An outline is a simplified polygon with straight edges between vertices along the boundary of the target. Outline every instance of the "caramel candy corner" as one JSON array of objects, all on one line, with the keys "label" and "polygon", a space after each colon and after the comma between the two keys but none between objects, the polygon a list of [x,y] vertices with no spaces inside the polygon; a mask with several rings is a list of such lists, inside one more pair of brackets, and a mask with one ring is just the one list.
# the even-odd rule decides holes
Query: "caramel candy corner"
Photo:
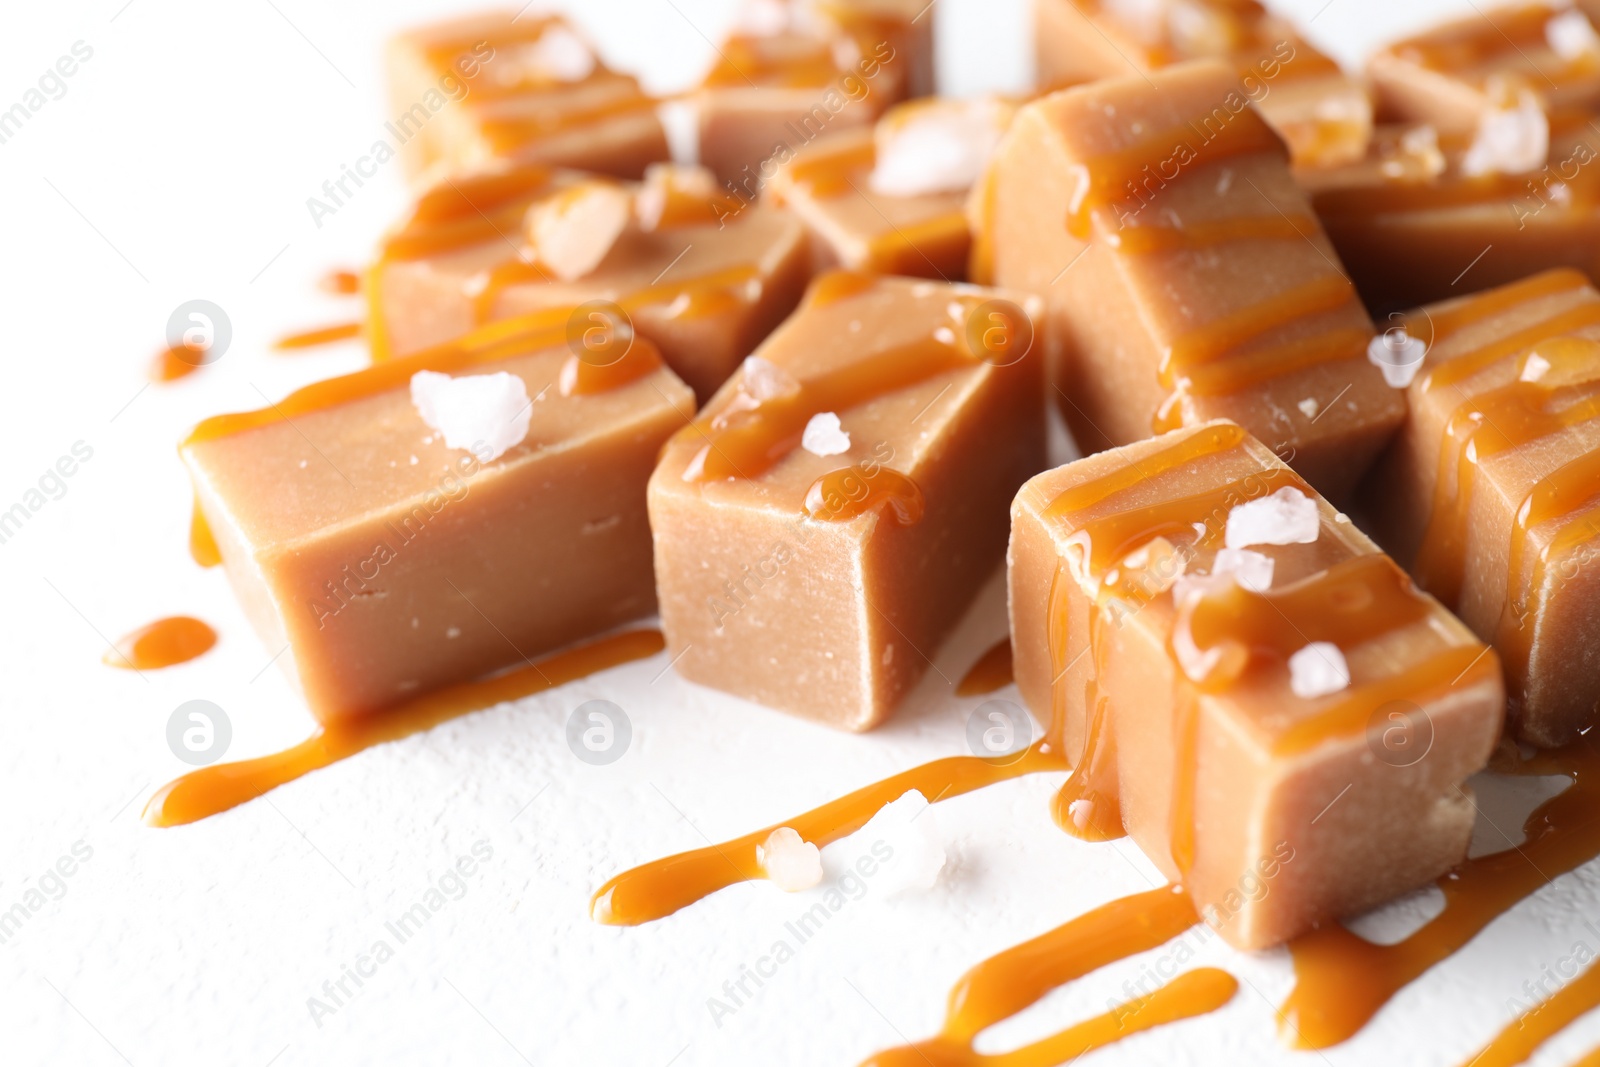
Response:
[{"label": "caramel candy corner", "polygon": [[[368,276],[369,330],[375,359],[409,355],[480,331],[563,324],[583,305],[606,304],[599,311],[657,344],[675,372],[703,398],[709,397],[743,358],[796,304],[811,273],[804,227],[788,213],[711,195],[663,189],[681,169],[657,163],[644,185],[521,163],[498,161],[443,179],[422,192],[410,214],[386,236]],[[572,263],[593,266],[575,275],[541,259],[541,249],[585,248],[596,234],[583,211],[545,209],[596,183],[608,183],[631,198],[636,211],[601,254],[574,257]],[[543,231],[550,215],[575,231],[566,242]]]},{"label": "caramel candy corner", "polygon": [[[652,613],[655,599],[645,488],[660,447],[693,411],[693,397],[643,338],[611,367],[576,366],[558,331],[547,346],[493,359],[398,360],[308,387],[261,411],[216,417],[200,425],[181,449],[196,489],[197,521],[210,528],[231,584],[259,634],[322,722],[345,719],[511,665]],[[469,427],[433,429],[416,406],[450,381],[412,379],[418,371],[445,372],[495,390],[499,401]]]},{"label": "caramel candy corner", "polygon": [[1035,477],[1017,494],[1008,560],[1015,677],[1026,704],[1049,725],[1047,736],[1076,766],[1058,801],[1057,819],[1068,831],[1099,840],[1127,832],[1166,875],[1186,887],[1202,914],[1235,947],[1254,950],[1279,943],[1320,923],[1360,912],[1430,882],[1465,857],[1476,812],[1464,779],[1484,766],[1500,734],[1505,699],[1496,658],[1453,616],[1414,588],[1393,562],[1259,443],[1231,422],[1212,422],[1101,453]]},{"label": "caramel candy corner", "polygon": [[508,158],[638,179],[649,163],[669,158],[669,149],[655,100],[643,93],[634,78],[606,69],[591,44],[564,19],[505,10],[459,17],[402,33],[389,43],[387,58],[392,118],[387,128],[413,177],[480,164],[491,158]]},{"label": "caramel candy corner", "polygon": [[1059,92],[1023,107],[1002,142],[987,182],[987,233],[996,284],[1043,295],[1063,347],[1059,402],[1077,441],[1087,451],[1124,444],[1166,429],[1227,417],[1246,426],[1331,498],[1343,500],[1404,417],[1404,401],[1367,359],[1372,323],[1288,167],[1281,142],[1256,114],[1231,67],[1215,61],[1199,61]]},{"label": "caramel candy corner", "polygon": [[688,428],[669,443],[649,486],[662,623],[676,668],[684,678],[848,730],[867,730],[885,719],[926,672],[942,641],[1004,555],[1009,500],[1021,482],[1044,465],[1043,359],[1019,296],[968,286],[838,272],[817,279],[799,310],[763,344]]},{"label": "caramel candy corner", "polygon": [[1034,10],[1037,63],[1041,85],[1067,86],[1149,72],[1189,60],[1210,58],[1228,61],[1267,122],[1286,140],[1297,166],[1336,166],[1362,157],[1373,128],[1373,105],[1366,88],[1303,38],[1289,22],[1253,2],[1239,3],[1234,0],[1157,0],[1153,3],[1115,4],[1099,0],[1036,0]]},{"label": "caramel candy corner", "polygon": [[1600,721],[1600,569],[1600,293],[1577,271],[1559,269],[1487,292],[1425,307],[1407,316],[1408,357],[1410,418],[1362,491],[1362,504],[1380,541],[1480,636],[1493,642],[1505,666],[1514,730],[1522,740],[1547,748],[1567,744]]}]

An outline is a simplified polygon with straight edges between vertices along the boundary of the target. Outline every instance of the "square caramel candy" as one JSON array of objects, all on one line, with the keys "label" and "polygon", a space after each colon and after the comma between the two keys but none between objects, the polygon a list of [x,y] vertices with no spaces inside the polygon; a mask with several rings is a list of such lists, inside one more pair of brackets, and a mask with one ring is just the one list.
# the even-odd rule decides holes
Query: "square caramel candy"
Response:
[{"label": "square caramel candy", "polygon": [[895,105],[874,125],[825,134],[780,167],[767,193],[774,204],[787,207],[805,222],[812,238],[813,260],[819,270],[831,267],[953,280],[966,277],[972,241],[965,205],[1016,108],[1002,99],[950,100],[929,98]]},{"label": "square caramel candy", "polygon": [[1545,747],[1566,744],[1600,722],[1600,294],[1579,272],[1559,269],[1487,292],[1421,308],[1392,333],[1394,370],[1409,381],[1409,420],[1375,470],[1361,501],[1376,535],[1425,587],[1495,647],[1504,663],[1513,727],[1522,740]]},{"label": "square caramel candy", "polygon": [[403,33],[390,42],[386,58],[393,119],[388,126],[413,177],[431,170],[448,172],[492,158],[508,158],[638,179],[648,163],[669,159],[669,148],[655,100],[642,92],[635,78],[606,69],[590,44],[563,19],[505,10],[456,18]]},{"label": "square caramel candy", "polygon": [[519,663],[656,610],[645,489],[660,447],[693,411],[693,397],[647,340],[579,361],[556,330],[510,344],[432,352],[312,385],[263,410],[213,418],[199,425],[181,449],[196,488],[196,558],[221,564],[256,629],[323,723],[374,711],[432,689]]},{"label": "square caramel candy", "polygon": [[369,335],[375,359],[403,356],[451,340],[489,323],[509,329],[572,323],[575,330],[629,328],[654,341],[676,373],[707,399],[764,336],[794,308],[812,272],[804,227],[788,213],[759,205],[743,205],[725,196],[705,171],[658,163],[641,184],[504,161],[438,181],[422,193],[410,214],[386,236],[368,273]]},{"label": "square caramel candy", "polygon": [[1126,77],[1132,70],[1147,73],[1189,60],[1212,58],[1232,65],[1266,121],[1284,138],[1297,165],[1313,167],[1339,164],[1361,158],[1373,127],[1373,106],[1365,87],[1302,37],[1290,22],[1251,0],[1146,0],[1137,4],[1107,0],[1036,0],[1034,5],[1037,64],[1041,83],[1054,86],[1075,85],[1105,78]]},{"label": "square caramel candy", "polygon": [[1551,114],[1549,154],[1531,173],[1508,173],[1479,169],[1472,161],[1482,134],[1439,131],[1429,123],[1379,127],[1367,158],[1345,166],[1296,173],[1319,218],[1370,309],[1404,309],[1515,281],[1554,267],[1592,268],[1600,235],[1600,133],[1588,113],[1565,111]]},{"label": "square caramel candy", "polygon": [[1237,948],[1259,949],[1283,942],[1320,923],[1360,912],[1432,881],[1465,857],[1476,815],[1466,777],[1483,768],[1501,733],[1505,696],[1495,655],[1269,450],[1235,424],[1219,420],[1095,455],[1032,478],[1015,499],[1009,559],[1010,610],[1016,681],[1027,705],[1049,724],[1047,737],[1076,767],[1056,801],[1056,819],[1068,832],[1097,841],[1128,834],[1169,878],[1184,886],[1205,919]]},{"label": "square caramel candy", "polygon": [[746,5],[732,35],[718,49],[718,60],[690,101],[698,132],[699,160],[746,200],[755,198],[772,175],[772,168],[823,133],[871,124],[891,103],[933,92],[933,18],[920,18],[924,4],[909,0],[757,0]]},{"label": "square caramel candy", "polygon": [[1012,123],[991,166],[982,229],[992,247],[995,283],[1045,296],[1050,327],[1063,341],[1058,400],[1077,441],[1086,452],[1122,444],[1165,430],[1226,417],[1239,423],[1278,452],[1325,495],[1343,499],[1404,417],[1404,403],[1367,359],[1372,323],[1288,167],[1283,145],[1250,104],[1231,68],[1217,61],[1199,61],[1062,91],[1026,105]]},{"label": "square caramel candy", "polygon": [[1366,70],[1376,93],[1380,116],[1386,121],[1429,122],[1441,130],[1474,131],[1491,125],[1500,127],[1498,142],[1509,155],[1529,153],[1527,170],[1536,169],[1541,111],[1548,109],[1591,109],[1600,104],[1600,41],[1592,17],[1596,4],[1573,5],[1534,0],[1481,10],[1386,46],[1370,55]]},{"label": "square caramel candy", "polygon": [[1009,497],[1045,460],[1042,356],[1021,296],[963,285],[833,272],[815,281],[800,309],[751,356],[694,421],[671,439],[649,486],[663,629],[677,668],[685,678],[782,710],[854,731],[880,724],[923,675],[941,643],[1004,555]]}]

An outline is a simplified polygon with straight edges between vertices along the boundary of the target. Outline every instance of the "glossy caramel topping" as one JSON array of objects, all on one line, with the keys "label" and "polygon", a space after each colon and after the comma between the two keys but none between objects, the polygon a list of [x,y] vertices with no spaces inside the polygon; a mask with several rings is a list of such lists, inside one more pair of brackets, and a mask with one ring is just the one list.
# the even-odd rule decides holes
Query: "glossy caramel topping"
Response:
[{"label": "glossy caramel topping", "polygon": [[[679,431],[680,440],[704,440],[683,474],[685,481],[700,482],[759,477],[799,446],[806,424],[818,413],[843,411],[911,387],[938,375],[981,365],[965,346],[965,330],[944,329],[912,342],[883,349],[835,369],[800,380],[796,388],[774,397],[757,401],[742,389],[726,408]],[[890,478],[886,468],[877,490],[910,505],[915,487]],[[843,474],[836,472],[837,482],[812,489],[814,493],[844,489]],[[965,295],[952,301],[970,311],[976,299]],[[914,500],[920,503],[920,491],[914,492]],[[828,504],[819,494],[817,504]]]},{"label": "glossy caramel topping", "polygon": [[925,511],[925,502],[921,490],[912,479],[898,471],[880,466],[870,475],[853,466],[831,471],[817,478],[807,490],[804,505],[808,517],[820,521],[845,522],[874,510],[900,526],[910,526],[920,521]]},{"label": "glossy caramel topping", "polygon": [[479,114],[479,130],[496,154],[508,155],[530,141],[576,130],[589,130],[616,119],[653,117],[658,103],[639,91],[632,79],[617,75],[606,75],[615,84],[616,92],[609,100],[581,106],[566,106],[560,109],[542,108],[513,115],[496,112]]},{"label": "glossy caramel topping", "polygon": [[153,382],[168,382],[180,379],[193,373],[205,365],[205,351],[184,344],[162,348],[152,359],[147,369],[147,377]]},{"label": "glossy caramel topping", "polygon": [[1182,888],[1169,886],[1115,900],[1036,938],[991,957],[969,970],[951,991],[945,1024],[939,1036],[871,1056],[862,1067],[1042,1067],[1073,1062],[1088,1052],[1146,1029],[1216,1010],[1231,1000],[1238,982],[1224,971],[1204,967],[1179,976],[1150,994],[1116,1006],[1108,1012],[1007,1054],[977,1053],[973,1043],[984,1030],[1022,1011],[1056,988],[1137,953],[1156,948],[1192,927],[1199,920]]},{"label": "glossy caramel topping", "polygon": [[359,293],[361,289],[361,279],[358,273],[342,269],[334,269],[325,274],[318,282],[319,288],[328,293],[335,295],[354,295]]},{"label": "glossy caramel topping", "polygon": [[1276,294],[1248,307],[1221,316],[1174,339],[1164,351],[1159,370],[1162,383],[1168,387],[1193,370],[1213,363],[1273,330],[1305,318],[1357,304],[1354,287],[1342,274],[1333,273]]},{"label": "glossy caramel topping", "polygon": [[736,35],[726,41],[719,51],[719,61],[708,74],[703,83],[707,88],[745,88],[757,86],[776,88],[821,88],[829,85],[841,75],[830,44],[826,40],[789,33],[768,36]]},{"label": "glossy caramel topping", "polygon": [[645,338],[634,335],[620,356],[607,359],[581,358],[576,354],[569,356],[560,370],[558,382],[561,395],[565,396],[597,394],[621,387],[660,370],[665,364],[658,347]]},{"label": "glossy caramel topping", "polygon": [[386,236],[380,249],[380,260],[411,260],[425,258],[520,232],[523,214],[531,203],[549,190],[554,175],[550,168],[540,165],[516,163],[506,164],[482,174],[447,177],[419,196],[409,216]]},{"label": "glossy caramel topping", "polygon": [[1213,396],[1226,395],[1320,364],[1363,358],[1371,339],[1371,333],[1366,327],[1347,327],[1318,333],[1300,340],[1231,356],[1213,363],[1193,367],[1181,373],[1188,396]]},{"label": "glossy caramel topping", "polygon": [[221,555],[213,534],[199,504],[198,494],[193,503],[189,536],[189,546],[191,557],[201,567],[212,567],[221,564]]},{"label": "glossy caramel topping", "polygon": [[[761,280],[758,266],[748,264],[678,281],[660,282],[623,295],[615,302],[632,316],[646,309],[657,309],[677,320],[708,319],[731,312],[751,302],[759,296]],[[473,298],[476,320],[481,324],[493,319],[501,295],[512,286],[547,284],[553,279],[534,259],[515,258],[499,264],[490,270],[483,288]]]},{"label": "glossy caramel topping", "polygon": [[1011,640],[1007,637],[988,649],[972,666],[956,686],[956,695],[964,697],[984,695],[998,690],[1013,682],[1013,657]]},{"label": "glossy caramel topping", "polygon": [[818,199],[833,198],[858,189],[856,182],[865,180],[876,164],[876,146],[870,138],[861,142],[834,147],[824,146],[810,150],[789,166],[789,178],[797,188]]},{"label": "glossy caramel topping", "polygon": [[109,666],[143,671],[161,668],[193,660],[212,648],[218,639],[215,631],[203,621],[187,616],[175,616],[157,620],[125,635],[101,659]]},{"label": "glossy caramel topping", "polygon": [[1591,963],[1588,968],[1509,1024],[1464,1067],[1512,1067],[1529,1062],[1537,1049],[1576,1020],[1600,1005],[1600,966]]},{"label": "glossy caramel topping", "polygon": [[156,790],[143,811],[144,822],[155,827],[184,825],[237,806],[301,776],[376,745],[415,734],[472,712],[544,691],[615,666],[652,656],[664,649],[664,637],[657,630],[632,630],[608,636],[549,656],[515,670],[478,681],[454,685],[361,718],[318,727],[308,739],[282,753],[241,762],[214,764],[181,777]]},{"label": "glossy caramel topping", "polygon": [[1600,855],[1600,757],[1591,740],[1583,740],[1565,749],[1535,756],[1513,770],[1522,775],[1566,775],[1574,785],[1541,805],[1524,822],[1525,843],[1513,849],[1468,860],[1437,882],[1447,901],[1443,912],[1403,941],[1388,946],[1369,943],[1338,924],[1330,924],[1290,942],[1297,984],[1280,1010],[1285,1038],[1298,1048],[1326,1048],[1351,1038],[1394,994],[1466,944],[1506,910],[1558,877]]},{"label": "glossy caramel topping", "polygon": [[[1527,303],[1562,295],[1582,293],[1592,288],[1587,278],[1579,271],[1558,268],[1462,301],[1450,308],[1411,313],[1403,323],[1410,336],[1424,340],[1430,352],[1467,329]],[[1600,323],[1600,300],[1591,298],[1567,310],[1551,315],[1504,338],[1442,362],[1425,366],[1418,388],[1425,392],[1441,387],[1458,384],[1499,360],[1519,353],[1542,340]]]},{"label": "glossy caramel topping", "polygon": [[[1157,3],[1152,18],[1150,7],[1131,8],[1125,5],[1108,5],[1102,0],[1072,0],[1086,14],[1111,17],[1139,39],[1145,68],[1156,69],[1189,59],[1213,57],[1227,58],[1239,66],[1241,75],[1263,76],[1256,68],[1272,59],[1281,64],[1274,73],[1266,76],[1271,80],[1284,80],[1339,73],[1338,64],[1297,38],[1285,39],[1283,25],[1272,19],[1267,9],[1253,0],[1200,0],[1186,4],[1177,12],[1178,4]],[[1181,24],[1188,32],[1188,40],[1174,32]],[[1180,22],[1176,15],[1188,16]]]},{"label": "glossy caramel topping", "polygon": [[823,274],[812,282],[805,295],[804,306],[811,308],[825,308],[870,291],[878,284],[878,278],[870,272],[835,270]]},{"label": "glossy caramel topping", "polygon": [[[1487,459],[1600,417],[1600,356],[1600,342],[1560,336],[1542,341],[1518,360],[1519,379],[1465,399],[1452,414],[1445,427],[1430,518],[1415,566],[1422,584],[1449,607],[1458,604],[1465,571],[1470,508],[1479,466]],[[1570,493],[1584,489],[1580,483],[1564,494],[1570,509],[1592,496],[1595,488],[1574,501]],[[1542,365],[1545,373],[1530,377]]]},{"label": "glossy caramel topping", "polygon": [[756,850],[780,825],[794,829],[804,840],[821,847],[859,830],[880,808],[913,789],[928,797],[948,799],[994,783],[1041,771],[1063,770],[1065,765],[1041,742],[1018,755],[992,759],[969,756],[949,757],[924,764],[872,784],[791,819],[727,842],[671,856],[623,872],[602,885],[591,901],[591,915],[596,921],[612,925],[637,925],[665,917],[717,891],[740,882],[766,877]]},{"label": "glossy caramel topping", "polygon": [[274,347],[283,351],[311,348],[343,340],[361,337],[365,325],[359,321],[339,324],[284,336],[275,342]]},{"label": "glossy caramel topping", "polygon": [[1094,231],[1096,214],[1108,214],[1101,228],[1108,231],[1119,228],[1112,208],[1128,194],[1129,186],[1137,187],[1147,168],[1155,169],[1175,161],[1185,168],[1215,163],[1230,158],[1268,151],[1287,156],[1284,144],[1252,108],[1247,108],[1218,129],[1187,124],[1145,136],[1127,148],[1087,159],[1073,166],[1076,188],[1068,203],[1067,230],[1081,240],[1088,240]]}]

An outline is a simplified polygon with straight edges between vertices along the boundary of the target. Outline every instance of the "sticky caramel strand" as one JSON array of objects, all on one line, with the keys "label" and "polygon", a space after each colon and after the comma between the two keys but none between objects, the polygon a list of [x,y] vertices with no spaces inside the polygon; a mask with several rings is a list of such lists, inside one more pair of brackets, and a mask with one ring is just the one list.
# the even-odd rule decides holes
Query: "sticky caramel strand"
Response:
[{"label": "sticky caramel strand", "polygon": [[285,335],[274,342],[274,348],[280,351],[292,351],[318,347],[343,340],[360,337],[364,330],[364,324],[358,320]]},{"label": "sticky caramel strand", "polygon": [[[1442,441],[1432,509],[1416,564],[1420,582],[1449,607],[1458,605],[1465,573],[1471,502],[1481,465],[1494,457],[1600,417],[1600,343],[1578,338],[1554,338],[1542,342],[1518,360],[1519,379],[1465,398],[1448,419]],[[1585,457],[1542,492],[1536,488],[1523,503],[1513,537],[1513,561],[1508,599],[1516,599],[1522,576],[1522,558],[1528,526],[1552,519],[1567,518],[1600,490],[1600,485],[1584,476],[1597,469],[1597,458]],[[1545,376],[1553,381],[1520,379],[1534,356],[1550,363]],[[1589,377],[1587,382],[1564,384],[1575,376]],[[1532,507],[1536,496],[1541,506]]]},{"label": "sticky caramel strand", "polygon": [[872,784],[791,819],[720,844],[670,856],[627,871],[607,881],[591,898],[591,915],[596,921],[612,925],[637,925],[663,918],[730,885],[766,877],[756,851],[775,828],[792,827],[804,840],[821,847],[859,830],[880,808],[913,789],[928,797],[945,799],[1027,774],[1065,769],[1063,762],[1041,741],[1018,755],[996,758],[969,756],[949,757],[924,764]]},{"label": "sticky caramel strand", "polygon": [[235,807],[299,777],[377,745],[419,733],[466,714],[538,693],[618,665],[653,656],[665,647],[660,631],[646,629],[625,631],[554,654],[523,667],[487,679],[450,686],[390,708],[357,718],[319,726],[309,738],[284,752],[244,761],[211,765],[183,776],[158,789],[147,803],[142,816],[149,826],[166,827],[188,824]]},{"label": "sticky caramel strand", "polygon": [[190,661],[203,654],[216,644],[216,632],[203,621],[187,616],[174,616],[160,619],[134,630],[117,641],[114,647],[104,654],[102,661],[109,666],[140,671],[158,669]]},{"label": "sticky caramel strand", "polygon": [[[1501,1031],[1474,1057],[1462,1067],[1511,1067],[1528,1062],[1538,1048],[1579,1018],[1600,1005],[1600,965],[1592,964],[1557,992],[1521,1014]],[[1576,1066],[1590,1062],[1587,1057]]]},{"label": "sticky caramel strand", "polygon": [[946,1022],[936,1037],[871,1056],[861,1067],[1043,1067],[1070,1062],[1090,1051],[1150,1028],[1212,1012],[1226,1004],[1238,987],[1235,979],[1224,971],[1207,968],[1186,972],[1150,993],[1037,1042],[1005,1054],[978,1054],[973,1043],[983,1031],[1031,1006],[1054,989],[1135,954],[1157,948],[1193,927],[1199,920],[1182,887],[1170,886],[1117,899],[1046,933],[982,961],[963,976],[949,994]]},{"label": "sticky caramel strand", "polygon": [[1437,882],[1447,901],[1443,912],[1403,941],[1388,946],[1365,941],[1336,922],[1297,938],[1290,944],[1297,984],[1280,1009],[1283,1033],[1295,1048],[1327,1048],[1351,1038],[1393,995],[1468,943],[1496,918],[1558,876],[1583,865],[1600,854],[1600,754],[1592,740],[1584,739],[1564,749],[1538,755],[1516,767],[1513,773],[1530,776],[1561,775],[1571,778],[1573,786],[1539,806],[1524,823],[1525,842],[1516,848],[1466,861]]}]

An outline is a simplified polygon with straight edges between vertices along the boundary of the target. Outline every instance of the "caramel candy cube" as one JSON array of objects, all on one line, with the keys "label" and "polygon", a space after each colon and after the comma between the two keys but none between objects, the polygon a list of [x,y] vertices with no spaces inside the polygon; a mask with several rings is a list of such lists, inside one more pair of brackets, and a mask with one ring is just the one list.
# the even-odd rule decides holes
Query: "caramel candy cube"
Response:
[{"label": "caramel candy cube", "polygon": [[1134,4],[1095,0],[1036,0],[1034,5],[1037,66],[1042,84],[1054,86],[1075,85],[1105,78],[1127,77],[1131,70],[1146,73],[1189,60],[1213,58],[1231,64],[1266,121],[1285,139],[1297,166],[1334,166],[1361,158],[1373,128],[1373,105],[1363,85],[1302,37],[1289,22],[1251,0],[1156,0]]},{"label": "caramel candy cube", "polygon": [[[1366,70],[1377,94],[1380,113],[1386,121],[1428,122],[1443,130],[1476,131],[1490,115],[1502,123],[1514,122],[1519,104],[1530,103],[1534,116],[1541,109],[1591,108],[1600,103],[1600,36],[1585,5],[1527,2],[1484,9],[1383,47],[1370,56]],[[1536,170],[1542,161],[1519,169]]]},{"label": "caramel candy cube", "polygon": [[1271,452],[1235,424],[1219,420],[1095,455],[1035,477],[1017,494],[1008,561],[1015,676],[1022,696],[1075,767],[1056,803],[1056,819],[1068,832],[1098,841],[1128,833],[1165,875],[1185,887],[1203,916],[1234,946],[1254,950],[1278,944],[1320,923],[1360,912],[1430,882],[1464,858],[1476,816],[1466,777],[1484,767],[1500,735],[1505,699],[1496,657]]},{"label": "caramel candy cube", "polygon": [[513,665],[656,610],[645,489],[659,449],[693,412],[693,396],[642,337],[607,366],[580,364],[557,329],[506,350],[432,352],[312,385],[261,411],[217,417],[201,424],[181,449],[197,490],[197,547],[217,553],[251,622],[323,723],[374,711],[428,690]]},{"label": "caramel candy cube", "polygon": [[668,159],[669,149],[655,100],[643,93],[634,78],[607,70],[589,43],[561,18],[505,10],[456,18],[401,34],[388,45],[387,63],[393,116],[389,130],[411,175],[452,171],[497,157],[587,170],[636,179],[650,162]]},{"label": "caramel candy cube", "polygon": [[872,128],[860,127],[823,135],[782,166],[767,191],[773,203],[789,208],[805,222],[812,239],[813,261],[818,270],[833,267],[952,280],[965,278],[972,241],[965,207],[970,191],[983,172],[1015,110],[1011,103],[992,98],[975,100],[917,100],[894,106]]},{"label": "caramel candy cube", "polygon": [[[812,272],[804,227],[788,213],[727,198],[703,170],[655,164],[642,185],[525,164],[501,163],[442,179],[422,193],[410,215],[387,235],[368,274],[369,334],[375,359],[402,356],[452,340],[486,324],[566,325],[586,330],[593,312],[654,341],[674,370],[702,398],[708,398],[758,342],[794,308]],[[631,217],[619,218],[615,205],[624,193],[633,206]],[[572,311],[596,301],[616,306],[610,309]]]},{"label": "caramel candy cube", "polygon": [[1395,362],[1411,375],[1409,420],[1375,470],[1362,498],[1376,535],[1431,593],[1453,608],[1482,638],[1492,641],[1505,666],[1513,726],[1520,739],[1543,747],[1566,744],[1600,722],[1600,475],[1600,293],[1577,271],[1560,269],[1488,292],[1422,308],[1406,317],[1406,344],[1396,346]]},{"label": "caramel candy cube", "polygon": [[755,198],[772,176],[775,166],[824,133],[871,124],[891,103],[933,92],[932,18],[919,17],[924,6],[916,0],[791,0],[785,3],[759,0],[747,6],[741,24],[719,49],[719,59],[691,101],[698,128],[699,160],[745,199]]},{"label": "caramel candy cube", "polygon": [[970,286],[836,272],[817,279],[799,310],[762,345],[690,426],[671,439],[651,480],[649,496],[662,622],[673,661],[683,677],[772,707],[854,731],[880,724],[924,674],[940,644],[1003,557],[1009,497],[1046,460],[1041,355],[1020,297]]},{"label": "caramel candy cube", "polygon": [[1348,166],[1296,173],[1326,231],[1370,309],[1404,309],[1515,281],[1554,267],[1591,268],[1600,235],[1600,134],[1587,113],[1565,112],[1552,115],[1548,162],[1529,174],[1470,173],[1466,163],[1475,139],[1472,134],[1441,132],[1429,124],[1380,127],[1367,157]]},{"label": "caramel candy cube", "polygon": [[1373,325],[1288,167],[1281,142],[1250,105],[1231,68],[1214,61],[1202,61],[1058,92],[1021,109],[991,165],[984,230],[993,250],[995,283],[1040,294],[1048,300],[1050,325],[1064,341],[1058,399],[1076,440],[1087,451],[1124,444],[1163,430],[1229,417],[1271,446],[1325,495],[1337,500],[1346,495],[1404,417],[1404,402],[1367,360]]}]

